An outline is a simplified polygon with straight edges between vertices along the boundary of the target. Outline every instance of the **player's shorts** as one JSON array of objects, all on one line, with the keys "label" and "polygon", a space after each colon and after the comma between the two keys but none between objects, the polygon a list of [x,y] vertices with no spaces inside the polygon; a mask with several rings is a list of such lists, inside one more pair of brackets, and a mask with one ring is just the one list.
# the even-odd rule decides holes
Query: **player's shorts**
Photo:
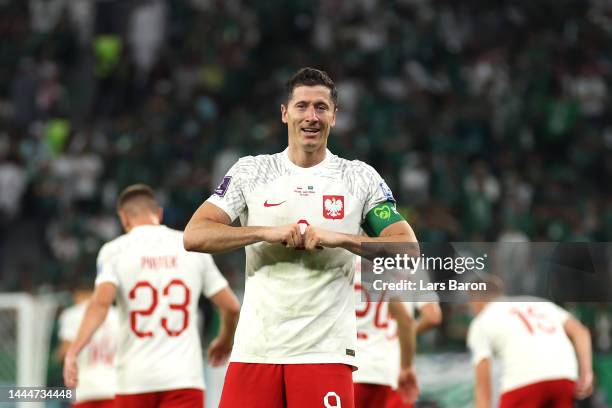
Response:
[{"label": "player's shorts", "polygon": [[352,370],[350,366],[342,364],[260,364],[231,362],[229,366],[226,375],[219,408],[354,408]]},{"label": "player's shorts", "polygon": [[77,402],[72,404],[72,408],[114,408],[115,406],[114,399],[104,399],[102,400],[93,400],[89,401]]},{"label": "player's shorts", "polygon": [[567,379],[562,379],[558,380],[553,380],[534,383],[503,393],[500,400],[500,408],[536,408],[548,406],[558,408],[572,408],[574,405],[574,400],[575,382]]},{"label": "player's shorts", "polygon": [[131,408],[135,407],[142,408],[183,408],[204,407],[204,391],[200,389],[179,389],[163,391],[134,394],[117,394],[115,398],[115,408]]},{"label": "player's shorts", "polygon": [[403,402],[403,400],[400,394],[397,390],[392,389],[390,392],[389,396],[386,403],[385,408],[413,408],[413,404]]},{"label": "player's shorts", "polygon": [[390,396],[393,391],[391,387],[389,386],[377,384],[355,383],[354,388],[355,408],[365,408],[378,407],[385,408]]}]

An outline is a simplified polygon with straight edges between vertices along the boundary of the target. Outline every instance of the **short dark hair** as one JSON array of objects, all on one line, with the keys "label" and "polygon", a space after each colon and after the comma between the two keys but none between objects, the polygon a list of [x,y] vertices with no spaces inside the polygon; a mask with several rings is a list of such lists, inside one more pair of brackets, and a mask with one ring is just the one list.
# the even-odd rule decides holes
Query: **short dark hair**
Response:
[{"label": "short dark hair", "polygon": [[146,201],[150,202],[150,208],[155,209],[159,207],[157,203],[153,189],[147,185],[138,183],[127,187],[120,193],[117,202],[117,210],[122,209],[128,202],[132,201],[137,198],[142,199],[144,198]]},{"label": "short dark hair", "polygon": [[335,106],[337,106],[338,93],[335,84],[329,75],[324,71],[315,68],[305,67],[296,72],[286,83],[285,87],[286,97],[287,101],[291,99],[294,88],[301,86],[314,86],[321,85],[327,87],[330,91],[331,98]]}]

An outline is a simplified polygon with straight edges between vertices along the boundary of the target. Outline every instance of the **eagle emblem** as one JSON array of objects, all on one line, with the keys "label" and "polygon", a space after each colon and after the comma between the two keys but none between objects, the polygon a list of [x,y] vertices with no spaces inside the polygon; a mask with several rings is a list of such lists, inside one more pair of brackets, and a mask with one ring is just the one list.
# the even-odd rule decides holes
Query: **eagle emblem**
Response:
[{"label": "eagle emblem", "polygon": [[344,218],[344,196],[334,195],[323,195],[323,217],[329,219],[340,219]]}]

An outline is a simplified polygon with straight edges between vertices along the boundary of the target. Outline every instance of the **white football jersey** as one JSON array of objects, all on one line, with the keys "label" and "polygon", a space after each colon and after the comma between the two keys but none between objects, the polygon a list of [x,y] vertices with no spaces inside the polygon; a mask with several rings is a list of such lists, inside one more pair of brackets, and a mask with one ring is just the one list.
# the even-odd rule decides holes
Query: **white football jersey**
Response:
[{"label": "white football jersey", "polygon": [[[286,364],[295,363],[343,363],[355,366],[355,323],[353,286],[354,254],[341,248],[306,251],[287,248],[282,245],[260,242],[246,247],[246,275],[245,294],[231,360],[237,362]],[[233,222],[239,216],[242,226],[277,226],[300,222],[329,230],[351,234],[358,234],[365,215],[378,203],[393,199],[391,192],[376,171],[362,162],[345,160],[327,151],[325,159],[317,165],[309,168],[302,168],[290,162],[286,150],[279,154],[243,157],[233,166],[208,201],[225,211]]]},{"label": "white football jersey", "polygon": [[[113,399],[116,391],[116,379],[114,362],[119,323],[116,310],[111,307],[106,319],[93,336],[88,345],[84,347],[78,357],[79,381],[76,390],[76,402],[81,402],[95,400]],[[87,307],[87,302],[83,302],[64,309],[59,318],[59,338],[64,341],[73,342],[76,336]]]},{"label": "white football jersey", "polygon": [[[356,266],[355,285],[357,328],[357,351],[359,370],[353,372],[353,381],[358,383],[386,385],[396,389],[400,370],[401,357],[396,320],[389,316],[388,301],[380,291],[369,291],[365,282],[361,282],[360,275],[360,262],[358,261]],[[414,307],[420,308],[429,302],[401,302],[410,314],[414,317]],[[435,296],[433,293],[428,296]]]},{"label": "white football jersey", "polygon": [[186,388],[204,388],[203,373],[203,362],[197,320],[198,300],[200,293],[210,298],[228,285],[221,275],[210,255],[184,251],[182,233],[163,226],[146,225],[137,227],[103,246],[98,256],[98,273],[96,284],[107,282],[113,283],[117,288],[116,299],[120,322],[119,342],[116,361],[117,371],[118,394],[132,394]]},{"label": "white football jersey", "polygon": [[577,362],[573,346],[566,334],[563,325],[570,315],[566,311],[550,302],[540,301],[532,297],[518,297],[506,302],[503,298],[490,303],[476,316],[470,325],[468,336],[468,345],[472,353],[472,360],[474,365],[486,358],[498,357],[501,361],[502,369],[501,387],[504,392],[537,382],[558,379],[576,380],[577,376]]}]

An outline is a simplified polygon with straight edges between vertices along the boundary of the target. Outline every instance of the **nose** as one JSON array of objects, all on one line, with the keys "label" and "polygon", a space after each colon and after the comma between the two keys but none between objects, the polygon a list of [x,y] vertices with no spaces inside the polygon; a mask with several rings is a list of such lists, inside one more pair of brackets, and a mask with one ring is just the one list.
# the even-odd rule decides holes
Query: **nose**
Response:
[{"label": "nose", "polygon": [[309,121],[318,121],[318,117],[316,109],[314,106],[310,106],[307,111],[306,114],[306,119]]}]

